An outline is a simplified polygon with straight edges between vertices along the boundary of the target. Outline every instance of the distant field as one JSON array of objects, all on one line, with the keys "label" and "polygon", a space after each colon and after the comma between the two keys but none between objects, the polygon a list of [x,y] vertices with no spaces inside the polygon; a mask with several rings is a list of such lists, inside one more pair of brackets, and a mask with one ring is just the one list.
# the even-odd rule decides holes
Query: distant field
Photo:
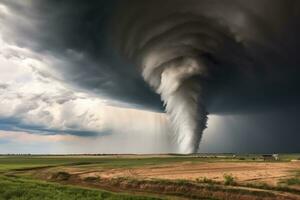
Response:
[{"label": "distant field", "polygon": [[300,199],[300,160],[300,154],[281,154],[278,161],[273,160],[265,162],[260,155],[252,154],[243,155],[223,154],[199,154],[187,156],[179,155],[130,155],[84,156],[0,156],[0,200],[12,199],[16,200],[27,199],[116,199],[226,199],[265,199]]},{"label": "distant field", "polygon": [[[151,165],[190,161],[191,162],[242,162],[240,161],[251,162],[249,161],[257,162],[262,161],[260,155],[253,154],[241,155],[234,157],[230,154],[203,154],[199,155],[191,156],[166,155],[156,156],[158,155],[148,156],[142,156],[144,155],[136,156],[132,155],[132,156],[69,156],[0,156],[0,171],[15,169],[20,169],[27,168],[48,166],[67,165],[85,165],[92,166],[90,165],[105,167],[129,167]],[[300,159],[300,154],[284,154],[280,156],[280,162],[289,161],[295,159]]]},{"label": "distant field", "polygon": [[[140,156],[136,158],[135,157],[113,156],[0,156],[0,171],[1,171],[30,168],[38,167],[57,166],[69,166],[67,165],[86,167],[96,166],[103,167],[115,167],[119,168],[126,167],[132,167],[149,165],[164,164],[178,162],[191,161],[191,157],[142,157]],[[203,161],[202,159],[198,161]]]}]

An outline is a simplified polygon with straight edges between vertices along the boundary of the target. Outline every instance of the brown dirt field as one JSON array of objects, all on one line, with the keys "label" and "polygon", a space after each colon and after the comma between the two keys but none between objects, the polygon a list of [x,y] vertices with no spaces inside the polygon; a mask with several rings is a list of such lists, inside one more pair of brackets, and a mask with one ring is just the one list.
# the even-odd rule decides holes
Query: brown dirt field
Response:
[{"label": "brown dirt field", "polygon": [[[68,167],[64,166],[60,167],[32,171],[38,178],[60,182],[61,180],[53,178],[53,174],[62,171],[68,172],[71,178],[67,180],[63,180],[64,183],[89,187],[101,188],[116,192],[120,191],[143,192],[147,192],[155,194],[173,195],[182,197],[182,199],[187,199],[194,198],[198,199],[199,195],[209,197],[214,197],[219,199],[242,200],[252,200],[256,199],[271,200],[296,200],[300,199],[299,193],[292,193],[267,189],[258,189],[249,187],[245,187],[247,183],[266,183],[270,185],[276,186],[280,179],[284,179],[295,176],[293,172],[300,169],[300,162],[196,162],[183,162],[177,163],[127,168],[104,168],[93,166],[92,168],[78,167]],[[231,174],[240,186],[235,186],[213,185],[219,189],[212,189],[208,184],[207,186],[193,182],[186,185],[177,185],[174,183],[152,182],[152,180],[164,179],[169,180],[181,179],[192,180],[200,179],[205,177],[220,182],[224,181],[224,174]],[[245,191],[252,192],[264,192],[274,196],[256,196],[255,194],[245,193]],[[118,180],[116,185],[113,178],[126,177],[128,178]],[[130,182],[131,178],[137,181]],[[95,179],[91,177],[100,177]],[[91,181],[87,182],[89,177]],[[236,192],[230,190],[235,190]]]},{"label": "brown dirt field", "polygon": [[158,179],[183,179],[194,180],[205,177],[217,181],[224,181],[223,174],[229,174],[233,176],[238,183],[260,182],[275,186],[280,179],[288,178],[293,176],[293,171],[300,170],[300,162],[270,163],[264,162],[260,163],[255,162],[251,163],[235,162],[230,163],[226,162],[202,163],[194,163],[186,162],[184,163],[179,163],[167,165],[149,166],[137,168],[121,169],[104,169],[92,171],[89,171],[74,169],[75,168],[67,170],[75,174],[79,173],[81,177],[98,176],[105,178],[122,177],[131,177],[145,179],[155,178]]}]

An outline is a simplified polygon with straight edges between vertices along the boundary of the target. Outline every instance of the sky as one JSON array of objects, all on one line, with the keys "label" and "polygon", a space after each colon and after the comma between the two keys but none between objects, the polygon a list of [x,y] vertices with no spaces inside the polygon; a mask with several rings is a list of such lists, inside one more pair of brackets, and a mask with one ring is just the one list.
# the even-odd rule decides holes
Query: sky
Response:
[{"label": "sky", "polygon": [[19,153],[53,154],[60,153],[164,153],[175,152],[183,153],[193,151],[215,153],[249,153],[300,152],[300,128],[299,117],[300,106],[299,55],[300,45],[299,32],[300,5],[298,1],[268,0],[260,1],[232,0],[226,4],[219,1],[198,0],[148,1],[125,0],[121,1],[78,1],[0,0],[0,154]]}]

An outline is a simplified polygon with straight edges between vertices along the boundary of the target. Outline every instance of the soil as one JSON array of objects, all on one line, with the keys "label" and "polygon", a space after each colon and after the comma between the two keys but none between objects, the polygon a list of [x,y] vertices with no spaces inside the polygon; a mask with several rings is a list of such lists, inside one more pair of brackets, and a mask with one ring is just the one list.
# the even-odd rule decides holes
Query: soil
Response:
[{"label": "soil", "polygon": [[172,180],[179,179],[195,180],[201,178],[205,178],[221,182],[224,180],[224,174],[228,174],[234,177],[235,180],[240,183],[248,183],[255,182],[266,183],[269,185],[276,186],[278,182],[282,179],[293,177],[293,171],[300,170],[300,162],[268,163],[269,162],[259,163],[254,162],[249,163],[243,162],[238,163],[234,162],[230,163],[226,162],[202,163],[194,163],[187,162],[183,163],[179,163],[167,165],[149,166],[137,168],[122,169],[104,169],[92,171],[87,170],[69,169],[70,172],[80,174],[81,178],[92,176],[97,176],[105,178],[124,177],[129,177],[145,179],[151,179],[151,178]]}]

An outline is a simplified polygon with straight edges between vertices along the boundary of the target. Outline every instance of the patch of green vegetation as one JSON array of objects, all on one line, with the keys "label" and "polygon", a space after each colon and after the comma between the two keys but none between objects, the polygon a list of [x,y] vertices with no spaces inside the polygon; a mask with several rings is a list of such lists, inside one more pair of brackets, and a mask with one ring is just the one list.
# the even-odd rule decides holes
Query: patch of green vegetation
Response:
[{"label": "patch of green vegetation", "polygon": [[103,200],[101,199],[109,200],[157,200],[161,198],[157,198],[142,196],[138,196],[126,194],[118,194],[99,190],[93,189],[85,189],[77,187],[69,186],[62,186],[58,184],[50,183],[39,181],[30,180],[19,178],[14,178],[10,177],[0,176],[0,200],[24,200],[28,199],[33,200],[48,200],[52,199],[75,200]]},{"label": "patch of green vegetation", "polygon": [[299,190],[288,187],[287,188],[287,184],[282,181],[276,186],[272,186],[265,183],[249,183],[245,185],[239,185],[242,186],[246,186],[252,188],[256,188],[260,189],[276,191],[280,191],[292,193],[297,194],[298,194],[299,196],[300,192]]},{"label": "patch of green vegetation", "polygon": [[86,158],[81,157],[57,156],[0,156],[0,171],[16,170],[23,169],[27,169],[45,167],[63,165],[74,164],[74,165],[78,162],[88,161],[92,159],[93,161],[94,159],[88,157]]},{"label": "patch of green vegetation", "polygon": [[259,182],[255,183],[250,183],[246,184],[247,187],[256,188],[262,189],[266,189],[267,190],[271,188],[271,186],[270,186],[266,183]]},{"label": "patch of green vegetation", "polygon": [[184,179],[177,179],[179,180],[175,180],[175,183],[180,186],[188,185],[192,184],[190,183],[192,182]]},{"label": "patch of green vegetation", "polygon": [[285,185],[289,186],[296,185],[300,185],[300,180],[299,176],[297,176],[290,178],[286,179],[282,179],[278,184],[280,186],[285,186]]},{"label": "patch of green vegetation", "polygon": [[300,185],[300,178],[288,178],[290,179],[286,179],[285,181],[287,185]]},{"label": "patch of green vegetation", "polygon": [[278,183],[279,186],[287,186],[300,185],[300,171],[293,171],[294,175],[294,177],[286,179],[283,179],[279,182]]},{"label": "patch of green vegetation", "polygon": [[236,182],[234,178],[231,174],[225,174],[223,175],[224,179],[224,184],[227,185],[236,185]]}]

